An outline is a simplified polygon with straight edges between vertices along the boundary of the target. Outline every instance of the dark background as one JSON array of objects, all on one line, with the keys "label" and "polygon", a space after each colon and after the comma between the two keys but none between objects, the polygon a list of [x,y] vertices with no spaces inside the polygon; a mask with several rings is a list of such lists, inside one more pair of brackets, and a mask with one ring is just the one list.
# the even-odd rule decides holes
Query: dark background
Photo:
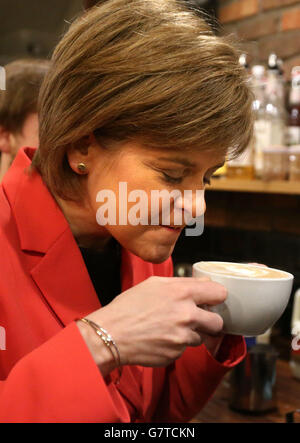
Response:
[{"label": "dark background", "polygon": [[[91,6],[98,2],[94,0],[48,0],[44,1],[38,0],[0,0],[0,65],[4,65],[14,59],[27,56],[49,58],[55,46],[74,19],[83,12],[85,7]],[[217,8],[217,1],[213,0],[184,0],[196,9],[200,7],[207,11],[212,15],[216,14]]]}]

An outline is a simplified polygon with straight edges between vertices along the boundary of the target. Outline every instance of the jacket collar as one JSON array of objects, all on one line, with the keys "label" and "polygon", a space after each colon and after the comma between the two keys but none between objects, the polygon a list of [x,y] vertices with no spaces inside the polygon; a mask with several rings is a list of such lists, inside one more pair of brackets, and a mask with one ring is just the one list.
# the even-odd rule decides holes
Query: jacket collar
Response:
[{"label": "jacket collar", "polygon": [[32,159],[36,149],[32,148],[22,148],[18,153],[11,167],[3,181],[3,186],[11,207],[14,214],[20,241],[21,250],[33,251],[41,253],[46,253],[55,240],[68,228],[68,224],[63,214],[36,170],[29,171]]},{"label": "jacket collar", "polygon": [[[11,207],[19,236],[20,248],[23,252],[24,259],[33,264],[30,270],[31,276],[40,291],[42,297],[62,325],[66,325],[76,318],[83,316],[99,308],[100,304],[83,261],[81,254],[67,222],[62,212],[43,181],[39,173],[34,170],[29,172],[29,167],[36,149],[32,148],[23,148],[18,153],[3,182],[3,187]],[[34,255],[35,260],[31,261]]]}]

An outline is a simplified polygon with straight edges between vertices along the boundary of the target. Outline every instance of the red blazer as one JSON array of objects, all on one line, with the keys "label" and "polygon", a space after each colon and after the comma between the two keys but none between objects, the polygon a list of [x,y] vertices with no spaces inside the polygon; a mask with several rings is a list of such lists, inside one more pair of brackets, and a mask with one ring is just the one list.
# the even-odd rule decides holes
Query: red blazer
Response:
[{"label": "red blazer", "polygon": [[[35,149],[25,148],[20,151],[0,187],[0,325],[6,331],[6,349],[0,351],[0,422],[113,422],[188,421],[198,412],[212,394],[227,370],[239,362],[245,355],[245,345],[242,337],[226,336],[222,344],[219,361],[215,360],[206,349],[204,345],[197,348],[188,348],[176,362],[164,368],[149,368],[137,366],[125,366],[120,385],[105,381],[93,360],[74,320],[95,311],[101,307],[79,250],[66,219],[37,172],[30,175],[24,170],[30,165]],[[121,279],[123,291],[153,275],[172,276],[172,262],[170,258],[159,266],[142,260],[123,248],[122,253]]]}]

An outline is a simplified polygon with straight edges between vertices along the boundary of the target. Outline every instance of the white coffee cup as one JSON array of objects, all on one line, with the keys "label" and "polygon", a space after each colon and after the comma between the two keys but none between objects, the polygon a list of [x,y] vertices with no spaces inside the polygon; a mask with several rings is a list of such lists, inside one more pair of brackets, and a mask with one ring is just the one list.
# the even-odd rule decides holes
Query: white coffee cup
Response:
[{"label": "white coffee cup", "polygon": [[294,276],[287,272],[255,265],[227,262],[198,262],[193,265],[193,277],[210,277],[212,281],[222,284],[228,290],[228,296],[224,303],[213,306],[205,306],[205,308],[220,315],[224,322],[223,331],[226,333],[247,336],[256,336],[265,333],[282,315],[288,303],[291,294]]}]

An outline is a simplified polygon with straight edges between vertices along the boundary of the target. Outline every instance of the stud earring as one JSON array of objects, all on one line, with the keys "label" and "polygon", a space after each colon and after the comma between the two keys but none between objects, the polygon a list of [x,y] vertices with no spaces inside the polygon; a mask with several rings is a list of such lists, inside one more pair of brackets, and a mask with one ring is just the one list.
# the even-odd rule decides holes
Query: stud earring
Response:
[{"label": "stud earring", "polygon": [[85,164],[84,163],[80,163],[77,165],[77,169],[81,172],[83,173],[86,172],[87,168]]}]

